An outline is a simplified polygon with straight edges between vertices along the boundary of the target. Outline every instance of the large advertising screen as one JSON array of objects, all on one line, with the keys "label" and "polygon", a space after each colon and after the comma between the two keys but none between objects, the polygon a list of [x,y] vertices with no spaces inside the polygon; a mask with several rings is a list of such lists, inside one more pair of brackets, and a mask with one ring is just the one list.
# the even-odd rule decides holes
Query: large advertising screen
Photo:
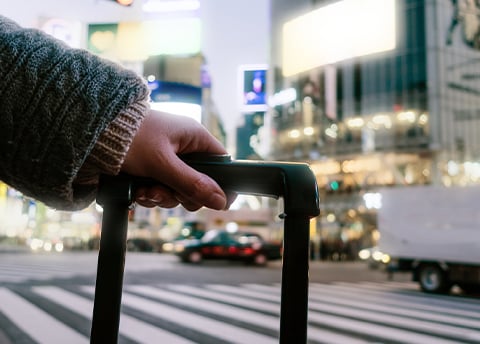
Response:
[{"label": "large advertising screen", "polygon": [[145,59],[149,56],[162,55],[192,55],[201,52],[201,22],[199,18],[170,18],[172,19],[152,20],[137,22],[106,23],[88,24],[88,50],[105,57],[123,61],[140,61]]},{"label": "large advertising screen", "polygon": [[181,83],[155,80],[148,83],[150,91],[151,104],[150,105],[152,109],[178,115],[190,117],[202,124],[202,88]]},{"label": "large advertising screen", "polygon": [[284,76],[291,76],[316,67],[337,62],[355,57],[377,53],[394,49],[396,45],[396,33],[395,0],[343,0],[320,8],[285,23],[283,27],[282,45],[283,71]]},{"label": "large advertising screen", "polygon": [[267,72],[268,68],[267,65],[242,65],[239,69],[239,77],[241,92],[241,108],[242,112],[259,112],[267,110],[267,92],[266,88]]}]

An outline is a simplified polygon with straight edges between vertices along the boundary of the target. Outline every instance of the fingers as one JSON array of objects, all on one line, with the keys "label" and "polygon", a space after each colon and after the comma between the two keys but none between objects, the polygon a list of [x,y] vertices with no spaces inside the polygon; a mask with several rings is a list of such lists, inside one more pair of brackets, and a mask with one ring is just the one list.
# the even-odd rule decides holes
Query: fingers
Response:
[{"label": "fingers", "polygon": [[226,154],[225,148],[200,124],[186,117],[170,115],[152,111],[145,119],[134,138],[122,166],[122,171],[134,175],[149,177],[157,180],[161,186],[139,191],[137,198],[137,203],[150,207],[157,206],[171,208],[181,203],[188,210],[192,211],[197,210],[203,206],[218,210],[226,209],[229,204],[228,199],[224,192],[213,179],[195,170],[183,162],[177,155],[197,152],[215,154]]},{"label": "fingers", "polygon": [[179,202],[172,191],[167,188],[160,185],[157,185],[152,187],[146,188],[140,188],[136,191],[135,198],[137,203],[145,207],[151,208],[156,206],[164,208],[172,208],[178,206]]},{"label": "fingers", "polygon": [[224,192],[213,179],[195,170],[182,161],[177,155],[169,157],[171,173],[163,176],[163,179],[170,188],[175,191],[175,196],[186,209],[191,211],[196,210],[204,206],[218,210],[224,210],[227,206],[227,198]]},{"label": "fingers", "polygon": [[[156,186],[145,188],[140,188],[136,191],[135,198],[136,202],[140,205],[149,208],[157,207],[168,208],[173,208],[180,204],[186,209],[190,211],[196,211],[205,205],[201,202],[196,202],[182,196],[183,195],[176,194],[171,190],[161,185],[156,185]],[[228,200],[226,208],[233,202]],[[222,199],[221,203],[223,207],[223,200]],[[219,208],[218,210],[225,209],[223,208]],[[230,196],[229,199],[233,199]]]},{"label": "fingers", "polygon": [[153,179],[158,180],[159,184],[153,187],[139,189],[136,193],[136,199],[139,204],[148,207],[161,206],[159,207],[170,208],[177,206],[180,202],[188,211],[194,211],[199,209],[203,206],[217,210],[225,210],[229,204],[227,197],[223,191],[213,179],[195,170],[186,164],[174,154],[169,160],[168,168],[158,169],[154,169],[155,173],[151,175]]}]

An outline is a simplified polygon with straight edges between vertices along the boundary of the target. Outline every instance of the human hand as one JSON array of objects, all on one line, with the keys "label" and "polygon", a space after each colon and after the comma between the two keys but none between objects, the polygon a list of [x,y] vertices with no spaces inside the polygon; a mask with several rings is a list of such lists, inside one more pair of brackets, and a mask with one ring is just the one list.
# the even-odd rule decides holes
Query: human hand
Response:
[{"label": "human hand", "polygon": [[166,208],[171,208],[181,204],[188,210],[193,211],[197,210],[203,206],[218,210],[227,209],[233,199],[231,195],[227,196],[214,180],[190,167],[178,157],[179,154],[196,153],[227,154],[225,148],[199,123],[187,117],[173,115],[153,110],[150,110],[134,138],[122,166],[122,171],[132,175],[154,178],[159,184],[151,187],[139,188],[135,196],[137,203],[146,207],[160,206]]}]

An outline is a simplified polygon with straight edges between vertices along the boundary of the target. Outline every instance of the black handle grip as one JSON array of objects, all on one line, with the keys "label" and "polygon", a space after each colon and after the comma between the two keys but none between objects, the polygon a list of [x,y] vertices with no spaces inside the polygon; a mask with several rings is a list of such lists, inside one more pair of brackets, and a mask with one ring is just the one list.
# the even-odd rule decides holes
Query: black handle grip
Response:
[{"label": "black handle grip", "polygon": [[[194,154],[181,156],[183,160],[194,169],[209,176],[216,181],[223,190],[264,196],[275,198],[284,197],[284,214],[313,217],[319,214],[318,188],[314,174],[306,163],[276,162],[245,160],[232,160],[229,155],[203,155]],[[140,186],[151,185],[158,182],[150,179],[132,176],[123,176],[132,182],[133,189]]]},{"label": "black handle grip", "polygon": [[195,169],[211,177],[225,190],[241,193],[252,194],[276,198],[284,197],[285,205],[284,214],[314,217],[319,214],[319,204],[317,183],[315,177],[308,164],[302,163],[257,161],[251,160],[231,160],[230,156],[208,156],[188,155],[181,158]]}]

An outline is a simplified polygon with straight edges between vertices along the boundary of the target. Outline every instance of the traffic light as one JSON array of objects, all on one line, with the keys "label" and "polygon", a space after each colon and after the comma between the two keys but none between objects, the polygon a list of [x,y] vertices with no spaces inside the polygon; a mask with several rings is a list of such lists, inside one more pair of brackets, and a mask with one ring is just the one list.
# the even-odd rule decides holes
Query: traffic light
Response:
[{"label": "traffic light", "polygon": [[343,180],[338,180],[334,179],[336,180],[330,180],[326,185],[326,192],[330,194],[334,194],[341,193],[345,191],[345,186],[343,182]]},{"label": "traffic light", "polygon": [[338,191],[340,187],[340,183],[338,181],[334,180],[329,183],[330,187],[331,190],[334,191]]}]

